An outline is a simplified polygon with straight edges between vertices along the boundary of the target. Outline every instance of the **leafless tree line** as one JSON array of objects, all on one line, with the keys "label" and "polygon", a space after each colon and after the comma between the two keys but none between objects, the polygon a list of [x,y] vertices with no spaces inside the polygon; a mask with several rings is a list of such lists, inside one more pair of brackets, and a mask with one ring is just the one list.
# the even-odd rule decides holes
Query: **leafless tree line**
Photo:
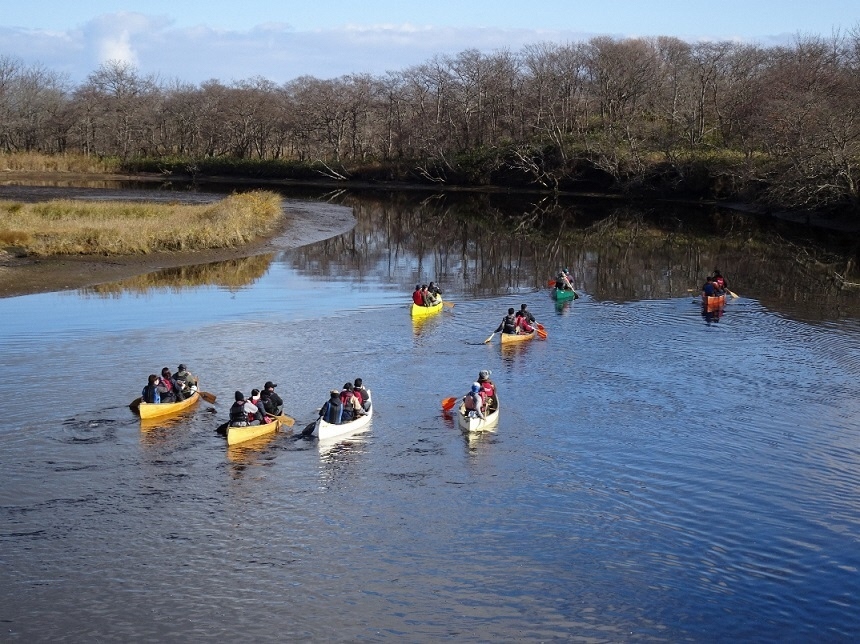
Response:
[{"label": "leafless tree line", "polygon": [[0,151],[76,152],[129,160],[147,158],[278,160],[322,163],[331,177],[348,178],[365,167],[405,167],[414,176],[430,182],[501,183],[508,177],[552,190],[597,176],[613,187],[632,190],[657,183],[666,188],[695,189],[703,174],[709,190],[718,195],[765,196],[774,203],[793,207],[860,206],[860,27],[842,35],[800,37],[790,46],[768,47],[732,42],[689,43],[670,37],[623,40],[601,37],[578,43],[529,45],[517,52],[468,50],[379,77],[358,74],[327,80],[304,76],[280,85],[259,77],[227,84],[214,79],[196,85],[141,75],[134,66],[118,62],[105,63],[77,87],[55,72],[0,55]]}]

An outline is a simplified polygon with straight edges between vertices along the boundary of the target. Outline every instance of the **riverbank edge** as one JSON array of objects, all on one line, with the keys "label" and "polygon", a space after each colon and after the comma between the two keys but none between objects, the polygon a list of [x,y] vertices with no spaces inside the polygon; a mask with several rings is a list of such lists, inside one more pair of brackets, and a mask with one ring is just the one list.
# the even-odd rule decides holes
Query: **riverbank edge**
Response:
[{"label": "riverbank edge", "polygon": [[[284,199],[282,223],[270,235],[238,247],[221,249],[129,255],[115,255],[99,256],[83,255],[46,257],[18,256],[6,250],[0,250],[0,298],[73,290],[121,280],[159,270],[242,258],[289,250],[334,237],[350,230],[356,223],[352,211],[348,207],[325,203]],[[2,187],[13,187],[21,190],[41,188],[46,186],[34,186],[31,182],[77,183],[88,181],[144,181],[161,182],[164,178],[156,176],[105,174],[27,173],[4,173]],[[15,199],[14,195],[8,196],[0,192],[0,199]]]},{"label": "riverbank edge", "polygon": [[[17,257],[0,249],[0,298],[77,289],[119,280],[157,270],[247,257],[294,248],[331,238],[348,231],[356,224],[353,216],[343,214],[348,208],[312,202],[287,202],[283,224],[270,236],[237,248],[202,251],[162,253],[147,255],[119,256],[60,256],[48,258]],[[547,194],[542,190],[508,189],[498,187],[426,186],[420,184],[335,181],[331,180],[305,181],[282,179],[247,178],[200,175],[195,178],[200,183],[223,183],[260,186],[313,186],[368,190],[437,192],[479,192],[497,194]],[[772,217],[817,228],[849,233],[860,233],[860,222],[809,212],[771,211],[752,204],[711,200],[655,199],[654,203],[669,203],[713,206],[754,216]],[[89,181],[128,181],[160,183],[165,181],[164,175],[144,173],[110,173],[20,172],[7,171],[0,175],[0,185],[32,186],[32,182],[51,182],[55,185],[74,184]],[[622,202],[631,198],[616,194],[559,192],[557,196],[606,199]],[[311,219],[294,216],[309,210],[313,211]],[[173,177],[173,181],[191,181],[191,177]]]}]

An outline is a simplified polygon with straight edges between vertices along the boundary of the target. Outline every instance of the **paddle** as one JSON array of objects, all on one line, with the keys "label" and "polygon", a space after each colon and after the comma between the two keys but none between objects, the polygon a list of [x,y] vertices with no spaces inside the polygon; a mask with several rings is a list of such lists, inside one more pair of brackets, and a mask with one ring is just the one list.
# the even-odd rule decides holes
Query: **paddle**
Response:
[{"label": "paddle", "polygon": [[457,397],[448,397],[443,399],[441,404],[444,411],[450,411],[455,405],[458,399]]},{"label": "paddle", "polygon": [[141,402],[142,402],[142,398],[138,397],[129,404],[129,408],[133,411],[135,412],[139,411],[139,407]]},{"label": "paddle", "polygon": [[287,427],[291,427],[295,424],[295,420],[291,417],[284,414],[279,415],[275,415],[267,414],[270,416],[278,420],[282,425],[286,425]]},{"label": "paddle", "polygon": [[574,300],[579,298],[578,294],[576,292],[573,288],[571,283],[565,274],[564,276],[563,274],[564,280],[566,285],[570,287],[570,289],[573,293],[574,296]]},{"label": "paddle", "polygon": [[548,335],[543,325],[539,323],[535,323],[535,325],[537,329],[537,335],[542,339],[547,339],[547,335]]},{"label": "paddle", "polygon": [[482,343],[485,344],[490,343],[494,337],[496,332],[495,331]]},{"label": "paddle", "polygon": [[456,305],[452,302],[446,301],[443,301],[443,306],[451,308],[452,308]]},{"label": "paddle", "polygon": [[725,290],[734,298],[739,298],[739,296],[735,293],[727,288]]},{"label": "paddle", "polygon": [[556,280],[552,278],[551,277],[548,281],[548,286],[553,286],[556,284]]},{"label": "paddle", "polygon": [[217,398],[215,395],[208,392],[201,391],[197,391],[200,395],[205,401],[209,403],[213,403],[215,402]]}]

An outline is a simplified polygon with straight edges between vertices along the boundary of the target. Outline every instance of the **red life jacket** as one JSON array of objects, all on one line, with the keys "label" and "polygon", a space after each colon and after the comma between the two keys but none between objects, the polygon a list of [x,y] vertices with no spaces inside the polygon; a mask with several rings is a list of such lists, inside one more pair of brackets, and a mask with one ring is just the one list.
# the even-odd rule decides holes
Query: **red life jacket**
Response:
[{"label": "red life jacket", "polygon": [[480,383],[482,387],[482,394],[485,400],[487,400],[491,397],[495,395],[495,389],[493,385],[490,381],[484,381]]},{"label": "red life jacket", "polygon": [[354,394],[354,392],[347,391],[343,391],[340,396],[340,399],[343,406],[348,409],[354,409],[350,402],[350,400]]},{"label": "red life jacket", "polygon": [[413,303],[419,306],[423,306],[424,304],[423,294],[420,289],[413,292]]},{"label": "red life jacket", "polygon": [[354,389],[352,393],[356,398],[359,405],[363,405],[363,397],[360,390],[358,390]]}]

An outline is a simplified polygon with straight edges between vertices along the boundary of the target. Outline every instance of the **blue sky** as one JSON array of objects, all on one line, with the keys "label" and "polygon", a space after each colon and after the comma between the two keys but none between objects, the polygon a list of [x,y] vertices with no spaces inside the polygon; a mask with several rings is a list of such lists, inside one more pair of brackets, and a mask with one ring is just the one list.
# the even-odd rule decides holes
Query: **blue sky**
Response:
[{"label": "blue sky", "polygon": [[525,2],[446,0],[419,2],[386,0],[350,2],[343,0],[250,0],[229,2],[193,0],[130,0],[121,3],[104,0],[3,0],[0,15],[0,55],[67,74],[77,84],[108,59],[129,61],[145,74],[197,83],[214,78],[226,83],[260,76],[280,84],[303,75],[329,78],[352,73],[384,74],[430,60],[435,55],[452,55],[472,47],[488,53],[503,48],[516,51],[528,44],[550,41],[561,43],[586,40],[597,35],[624,37],[668,35],[688,40],[737,40],[769,45],[786,43],[799,34],[828,36],[860,27],[860,3],[835,0],[804,2],[797,0],[613,0],[609,1],[551,0]]}]

